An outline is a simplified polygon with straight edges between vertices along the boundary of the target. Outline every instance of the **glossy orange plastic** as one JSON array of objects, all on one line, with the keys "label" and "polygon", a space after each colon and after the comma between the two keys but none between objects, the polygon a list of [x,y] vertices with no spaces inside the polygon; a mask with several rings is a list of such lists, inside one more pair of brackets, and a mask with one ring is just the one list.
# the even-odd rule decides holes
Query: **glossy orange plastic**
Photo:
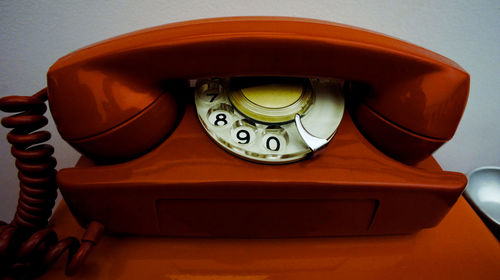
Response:
[{"label": "glossy orange plastic", "polygon": [[74,168],[60,170],[57,177],[60,189],[71,210],[82,224],[95,220],[103,223],[108,232],[141,234],[145,235],[271,237],[353,235],[409,233],[436,225],[458,198],[466,184],[466,176],[457,172],[429,171],[405,165],[386,156],[374,147],[362,136],[346,112],[333,141],[320,156],[287,165],[261,165],[237,158],[219,148],[209,140],[197,118],[193,107],[189,105],[183,119],[173,134],[158,147],[142,157],[120,164],[97,166],[84,159]]},{"label": "glossy orange plastic", "polygon": [[[48,87],[50,107],[61,135],[85,156],[75,168],[61,170],[57,177],[59,187],[70,209],[82,225],[95,220],[103,224],[107,232],[149,235],[186,236],[276,237],[370,235],[411,233],[438,224],[458,198],[467,182],[463,174],[416,168],[402,163],[414,164],[424,159],[453,135],[465,106],[469,83],[469,75],[452,61],[419,47],[375,33],[331,23],[303,19],[250,17],[209,19],[173,24],[136,32],[102,42],[75,52],[60,59],[48,71]],[[348,107],[334,139],[321,155],[292,164],[269,166],[244,161],[225,152],[209,140],[197,118],[192,100],[193,93],[186,85],[188,79],[258,75],[338,78],[343,80]],[[109,165],[99,165],[104,161],[124,160],[132,157],[136,159]]]},{"label": "glossy orange plastic", "polygon": [[[397,141],[404,141],[405,150],[415,150],[425,146],[433,148],[424,149],[419,153],[404,153],[397,158],[410,163],[423,159],[453,135],[465,107],[469,85],[469,75],[454,62],[427,50],[393,38],[359,29],[337,24],[314,20],[287,18],[244,17],[210,19],[171,24],[128,34],[87,47],[61,58],[50,69],[48,75],[48,87],[51,110],[62,137],[79,149],[84,141],[89,143],[85,146],[92,146],[96,137],[111,130],[123,128],[123,124],[139,114],[149,106],[165,91],[162,86],[173,78],[188,79],[208,77],[249,76],[261,75],[315,77],[330,77],[366,84],[366,91],[351,93],[352,103],[363,103],[386,122],[385,129],[407,134]],[[156,130],[167,129],[161,133],[164,137],[175,127],[173,118],[167,118],[171,123],[160,126],[142,126],[138,133],[145,135],[160,134]],[[390,147],[397,142],[388,137],[376,145],[383,151],[391,155]],[[358,121],[358,126],[369,139],[377,139],[364,122]],[[127,137],[123,136],[115,145],[125,145]],[[187,92],[175,92],[176,95],[185,96]],[[148,151],[153,146],[142,148]]]},{"label": "glossy orange plastic", "polygon": [[[80,271],[71,279],[161,279],[184,280],[233,279],[239,280],[282,279],[478,279],[486,280],[497,279],[500,274],[500,245],[463,198],[459,198],[456,205],[438,226],[411,235],[325,238],[239,239],[168,238],[104,236],[101,241]],[[61,237],[82,234],[84,230],[77,225],[63,201],[52,218],[56,229]],[[62,259],[40,279],[63,279],[65,264]],[[426,166],[437,166],[436,162],[427,160]]]}]

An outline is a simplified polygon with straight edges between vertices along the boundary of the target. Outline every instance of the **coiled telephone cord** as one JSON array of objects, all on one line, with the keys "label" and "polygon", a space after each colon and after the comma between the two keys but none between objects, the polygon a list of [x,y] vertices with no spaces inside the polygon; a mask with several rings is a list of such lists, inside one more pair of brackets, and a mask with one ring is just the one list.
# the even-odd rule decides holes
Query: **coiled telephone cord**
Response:
[{"label": "coiled telephone cord", "polygon": [[9,225],[0,220],[0,279],[9,278],[31,279],[41,275],[51,265],[66,251],[68,251],[68,260],[66,268],[66,275],[73,275],[83,263],[92,248],[97,242],[104,228],[99,222],[90,222],[81,243],[74,237],[69,237],[59,240],[56,233],[47,225],[57,196],[56,173],[56,159],[52,156],[54,149],[50,144],[43,144],[51,138],[49,131],[38,131],[48,123],[47,117],[43,116],[47,109],[45,102],[48,98],[47,90],[43,89],[32,96],[8,96],[0,99],[0,111],[17,114],[3,118],[1,122],[4,127],[12,129],[7,136],[8,143],[12,144],[11,153],[16,159],[15,165],[19,171],[18,176],[20,183],[20,189],[18,205],[14,218]]}]

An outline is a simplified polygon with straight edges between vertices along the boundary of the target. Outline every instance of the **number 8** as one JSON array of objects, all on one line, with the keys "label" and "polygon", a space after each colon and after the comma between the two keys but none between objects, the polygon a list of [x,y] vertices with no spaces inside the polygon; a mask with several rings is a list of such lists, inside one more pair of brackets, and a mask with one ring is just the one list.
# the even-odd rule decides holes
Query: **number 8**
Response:
[{"label": "number 8", "polygon": [[[214,125],[219,126],[223,126],[227,125],[227,123],[228,123],[226,119],[228,117],[225,114],[221,113],[220,113],[216,115],[216,119],[214,123]],[[221,125],[219,123],[219,122],[223,122],[223,124]]]}]

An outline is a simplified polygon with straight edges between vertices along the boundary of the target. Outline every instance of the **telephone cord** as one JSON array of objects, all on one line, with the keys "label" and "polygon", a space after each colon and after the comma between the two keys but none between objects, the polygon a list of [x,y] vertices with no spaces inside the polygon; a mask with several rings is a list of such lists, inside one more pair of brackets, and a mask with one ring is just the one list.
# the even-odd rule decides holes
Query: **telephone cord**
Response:
[{"label": "telephone cord", "polygon": [[1,122],[4,127],[13,129],[7,135],[8,142],[12,145],[11,152],[15,159],[20,185],[19,201],[14,218],[10,224],[0,221],[0,280],[4,277],[31,279],[40,275],[58,259],[64,252],[68,250],[68,260],[65,273],[72,276],[81,266],[93,247],[97,242],[103,230],[102,224],[94,221],[90,223],[80,242],[74,237],[69,237],[59,240],[56,233],[48,226],[48,221],[51,215],[57,195],[56,172],[56,160],[53,156],[54,148],[45,142],[51,138],[49,131],[38,130],[47,125],[48,121],[44,114],[48,108],[45,104],[48,98],[46,87],[32,96],[8,96],[0,99],[0,111],[17,114],[3,118]]}]

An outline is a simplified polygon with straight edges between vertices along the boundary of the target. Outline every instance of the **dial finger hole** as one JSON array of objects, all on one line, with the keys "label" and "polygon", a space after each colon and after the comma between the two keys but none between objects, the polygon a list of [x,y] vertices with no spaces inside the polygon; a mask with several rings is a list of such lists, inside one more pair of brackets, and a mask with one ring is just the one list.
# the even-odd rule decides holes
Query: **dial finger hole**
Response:
[{"label": "dial finger hole", "polygon": [[197,87],[197,94],[198,100],[205,104],[211,105],[216,104],[224,100],[225,100],[225,94],[222,85],[218,79],[214,79],[210,80],[204,80],[200,81]]},{"label": "dial finger hole", "polygon": [[207,117],[210,124],[215,127],[227,127],[228,125],[229,124],[233,122],[233,108],[228,104],[223,103],[209,109],[207,113]]},{"label": "dial finger hole", "polygon": [[243,120],[239,120],[234,123],[232,128],[231,133],[232,140],[236,143],[244,145],[250,144],[254,142],[256,138],[256,128],[255,124],[251,121],[246,119],[241,119]]},{"label": "dial finger hole", "polygon": [[262,143],[264,147],[268,152],[275,153],[281,152],[285,150],[289,139],[288,134],[286,130],[279,126],[268,126],[265,131],[263,136]]}]

